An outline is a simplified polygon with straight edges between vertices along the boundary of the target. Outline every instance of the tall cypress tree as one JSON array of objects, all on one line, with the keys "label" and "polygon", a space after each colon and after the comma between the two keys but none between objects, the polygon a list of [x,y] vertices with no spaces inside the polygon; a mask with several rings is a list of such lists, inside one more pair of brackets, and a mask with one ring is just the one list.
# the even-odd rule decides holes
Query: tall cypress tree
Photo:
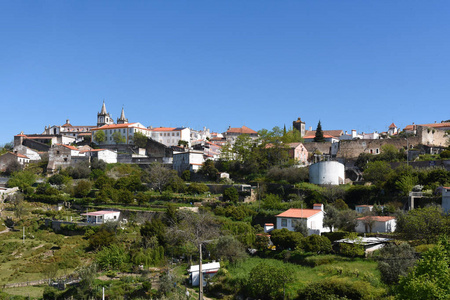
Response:
[{"label": "tall cypress tree", "polygon": [[321,123],[319,120],[315,134],[314,141],[317,142],[325,142],[321,125]]}]

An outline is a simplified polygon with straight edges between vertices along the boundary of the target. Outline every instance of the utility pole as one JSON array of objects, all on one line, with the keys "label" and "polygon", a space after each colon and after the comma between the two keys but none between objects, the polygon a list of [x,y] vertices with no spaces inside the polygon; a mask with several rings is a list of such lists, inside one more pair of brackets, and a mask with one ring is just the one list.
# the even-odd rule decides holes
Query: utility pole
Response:
[{"label": "utility pole", "polygon": [[23,244],[25,241],[25,228],[23,225]]},{"label": "utility pole", "polygon": [[202,265],[202,245],[200,242],[199,247],[200,250],[199,255],[199,300],[203,300],[203,282]]}]

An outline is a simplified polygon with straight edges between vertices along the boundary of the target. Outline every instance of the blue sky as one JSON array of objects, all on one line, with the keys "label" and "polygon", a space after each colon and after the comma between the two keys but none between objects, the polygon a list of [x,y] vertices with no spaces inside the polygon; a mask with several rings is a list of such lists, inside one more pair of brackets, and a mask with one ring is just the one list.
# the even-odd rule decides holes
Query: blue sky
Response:
[{"label": "blue sky", "polygon": [[223,133],[229,125],[236,128],[245,125],[256,130],[284,125],[288,127],[299,117],[314,129],[320,119],[324,129],[357,130],[361,132],[385,131],[393,121],[401,128],[412,123],[428,123],[450,119],[450,1],[260,1],[156,1],[0,1],[0,87],[1,119],[0,144],[10,142],[17,133],[41,133],[46,125],[62,125],[68,118],[73,125],[94,125],[103,100],[114,118],[118,117],[123,105],[129,122],[140,122],[146,126],[186,126],[199,130],[204,126]]}]

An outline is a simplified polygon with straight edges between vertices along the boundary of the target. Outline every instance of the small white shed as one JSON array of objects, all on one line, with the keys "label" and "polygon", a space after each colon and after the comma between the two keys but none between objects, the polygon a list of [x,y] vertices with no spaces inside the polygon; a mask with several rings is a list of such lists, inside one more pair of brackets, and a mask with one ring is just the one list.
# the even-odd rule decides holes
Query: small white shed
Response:
[{"label": "small white shed", "polygon": [[[214,262],[210,263],[202,264],[203,281],[204,285],[206,285],[206,281],[207,279],[212,277],[217,273],[220,268],[220,263],[218,262]],[[199,265],[192,265],[188,271],[189,273],[189,279],[193,287],[194,286],[199,286],[200,279],[199,274]]]}]

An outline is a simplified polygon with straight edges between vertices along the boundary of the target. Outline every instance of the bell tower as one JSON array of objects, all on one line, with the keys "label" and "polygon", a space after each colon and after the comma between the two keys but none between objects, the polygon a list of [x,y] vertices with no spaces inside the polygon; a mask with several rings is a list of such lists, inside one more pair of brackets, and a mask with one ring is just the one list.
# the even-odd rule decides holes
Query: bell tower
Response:
[{"label": "bell tower", "polygon": [[126,117],[125,119],[124,108],[122,107],[121,115],[120,118],[117,119],[117,124],[124,124],[128,123],[128,119]]},{"label": "bell tower", "polygon": [[114,122],[109,113],[107,112],[105,104],[105,102],[104,100],[102,106],[101,110],[102,111],[97,114],[97,127],[100,127],[106,125],[114,124]]}]

